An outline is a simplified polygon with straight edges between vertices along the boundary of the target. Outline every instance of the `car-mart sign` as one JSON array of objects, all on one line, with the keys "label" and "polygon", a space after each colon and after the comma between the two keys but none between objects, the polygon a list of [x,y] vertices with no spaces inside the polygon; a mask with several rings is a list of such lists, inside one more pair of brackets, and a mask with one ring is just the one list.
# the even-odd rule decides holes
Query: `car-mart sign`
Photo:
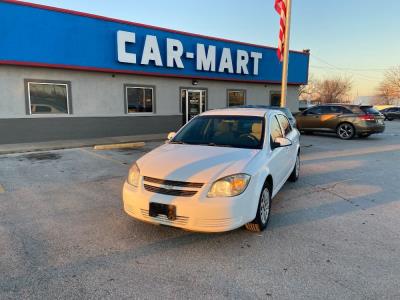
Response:
[{"label": "car-mart sign", "polygon": [[[281,66],[276,57],[275,49],[266,47],[208,37],[96,16],[39,6],[39,5],[0,0],[0,18],[2,22],[0,29],[0,64],[12,64],[88,70],[105,72],[177,77],[256,82],[279,82],[281,78]],[[307,82],[309,55],[299,52],[290,52],[289,83],[301,84]]]},{"label": "car-mart sign", "polygon": [[[186,52],[182,42],[178,39],[167,38],[164,42],[166,45],[166,57],[162,59],[159,43],[157,36],[151,35],[146,35],[142,52],[142,56],[140,62],[141,65],[148,65],[152,63],[159,67],[177,68],[186,69],[183,60],[183,56],[187,59],[195,59],[196,63],[196,70],[201,71],[225,73],[234,74],[232,73],[249,75],[249,65],[252,64],[251,75],[259,75],[259,63],[262,58],[262,53],[238,49],[232,59],[232,53],[230,48],[223,48],[217,64],[217,48],[213,45],[207,46],[202,43],[196,43],[195,52]],[[124,63],[137,64],[137,58],[135,53],[128,53],[126,47],[128,42],[134,44],[136,40],[136,36],[135,32],[118,31],[117,35],[118,55],[118,61]],[[235,65],[233,60],[235,58]]]}]

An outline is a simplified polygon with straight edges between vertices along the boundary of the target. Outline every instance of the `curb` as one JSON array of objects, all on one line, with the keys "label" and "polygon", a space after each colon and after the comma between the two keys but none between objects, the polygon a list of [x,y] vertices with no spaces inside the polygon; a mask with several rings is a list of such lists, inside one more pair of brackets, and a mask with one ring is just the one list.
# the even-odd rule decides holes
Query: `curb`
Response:
[{"label": "curb", "polygon": [[83,139],[73,140],[62,140],[45,142],[12,144],[0,144],[0,155],[4,155],[13,154],[46,151],[69,149],[88,147],[93,147],[97,145],[101,146],[106,145],[133,144],[147,142],[152,142],[165,141],[167,134],[163,133],[161,134],[151,134],[147,135],[127,136],[111,137],[99,138]]},{"label": "curb", "polygon": [[133,143],[122,143],[114,144],[100,145],[96,145],[94,146],[94,150],[104,150],[123,149],[132,149],[141,148],[145,146],[146,145],[145,142],[137,142]]}]

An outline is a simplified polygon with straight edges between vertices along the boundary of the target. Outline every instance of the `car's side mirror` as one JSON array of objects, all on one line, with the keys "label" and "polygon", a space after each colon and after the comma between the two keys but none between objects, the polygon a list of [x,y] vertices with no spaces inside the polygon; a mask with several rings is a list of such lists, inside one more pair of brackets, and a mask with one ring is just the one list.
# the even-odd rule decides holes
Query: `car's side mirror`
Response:
[{"label": "car's side mirror", "polygon": [[176,133],[177,132],[170,132],[167,137],[167,138],[169,141],[173,139],[175,137]]},{"label": "car's side mirror", "polygon": [[292,145],[292,141],[290,139],[282,137],[277,137],[272,143],[271,148],[274,149],[282,147],[287,147]]}]

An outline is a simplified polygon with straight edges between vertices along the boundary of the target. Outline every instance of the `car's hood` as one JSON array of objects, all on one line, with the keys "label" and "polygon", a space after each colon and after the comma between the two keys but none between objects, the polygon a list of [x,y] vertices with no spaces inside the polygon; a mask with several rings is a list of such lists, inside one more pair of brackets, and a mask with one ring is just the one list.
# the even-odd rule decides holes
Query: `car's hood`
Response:
[{"label": "car's hood", "polygon": [[194,145],[165,144],[148,153],[137,161],[140,170],[142,175],[162,179],[204,183],[211,182],[219,178],[226,176],[243,172],[246,166],[260,150],[235,148]]}]

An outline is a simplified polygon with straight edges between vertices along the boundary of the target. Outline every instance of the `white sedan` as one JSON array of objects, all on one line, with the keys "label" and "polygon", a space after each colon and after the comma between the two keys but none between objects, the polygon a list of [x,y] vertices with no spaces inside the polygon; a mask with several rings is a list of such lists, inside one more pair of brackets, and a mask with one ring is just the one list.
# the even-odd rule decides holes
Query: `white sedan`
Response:
[{"label": "white sedan", "polygon": [[176,133],[170,133],[166,143],[140,158],[131,168],[123,189],[124,212],[136,219],[147,222],[178,227],[188,230],[207,232],[220,232],[232,230],[244,225],[250,231],[261,231],[266,228],[270,217],[271,200],[279,191],[287,180],[295,181],[299,178],[300,158],[299,132],[291,126],[286,116],[281,111],[257,108],[233,108],[208,111],[194,118]]}]

